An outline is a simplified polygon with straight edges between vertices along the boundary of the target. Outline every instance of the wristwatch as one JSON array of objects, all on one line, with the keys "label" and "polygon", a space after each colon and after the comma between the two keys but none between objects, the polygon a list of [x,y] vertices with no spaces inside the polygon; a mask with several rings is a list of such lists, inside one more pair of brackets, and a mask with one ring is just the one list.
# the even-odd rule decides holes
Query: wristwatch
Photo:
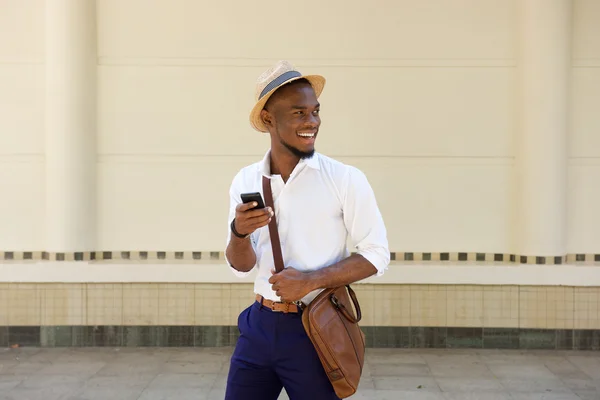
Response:
[{"label": "wristwatch", "polygon": [[235,226],[235,218],[231,221],[230,228],[233,234],[239,238],[244,239],[249,237],[251,235],[249,234],[243,235],[236,231]]}]

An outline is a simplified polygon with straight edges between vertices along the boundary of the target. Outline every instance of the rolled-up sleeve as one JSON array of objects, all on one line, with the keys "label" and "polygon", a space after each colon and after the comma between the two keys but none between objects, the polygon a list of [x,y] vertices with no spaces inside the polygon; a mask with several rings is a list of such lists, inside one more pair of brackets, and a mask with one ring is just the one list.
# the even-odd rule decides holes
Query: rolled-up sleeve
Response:
[{"label": "rolled-up sleeve", "polygon": [[[229,204],[229,210],[227,223],[228,231],[226,241],[226,248],[227,248],[231,240],[233,234],[231,230],[231,223],[235,217],[237,205],[241,203],[241,195],[243,188],[243,171],[240,171],[234,178],[230,187],[229,194],[230,199]],[[235,268],[227,257],[227,252],[225,252],[225,260],[234,274],[238,277],[242,278],[248,276],[252,270],[247,272],[240,271]],[[256,244],[255,235],[251,235],[250,240],[255,253],[256,251]]]},{"label": "rolled-up sleeve", "polygon": [[356,248],[356,252],[369,261],[377,269],[377,276],[381,276],[388,268],[390,261],[390,254],[387,236],[387,231],[372,188],[363,172],[354,167],[350,167],[345,180],[343,202],[344,223],[349,234],[351,245]]}]

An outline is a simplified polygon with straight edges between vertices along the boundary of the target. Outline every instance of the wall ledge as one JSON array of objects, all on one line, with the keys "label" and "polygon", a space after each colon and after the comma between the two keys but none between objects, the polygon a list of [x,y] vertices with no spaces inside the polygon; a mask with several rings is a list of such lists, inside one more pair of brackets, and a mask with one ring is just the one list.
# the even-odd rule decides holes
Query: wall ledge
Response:
[{"label": "wall ledge", "polygon": [[[254,278],[254,272],[243,278],[236,277],[225,262],[207,260],[195,263],[167,261],[163,262],[123,263],[117,261],[109,262],[71,262],[67,261],[21,262],[17,261],[0,263],[0,282],[7,283],[252,283]],[[582,265],[574,264],[552,265],[504,264],[494,265],[445,262],[407,263],[392,262],[383,276],[368,278],[360,283],[379,284],[430,284],[515,285],[550,286],[600,286],[600,267],[593,265]]]}]

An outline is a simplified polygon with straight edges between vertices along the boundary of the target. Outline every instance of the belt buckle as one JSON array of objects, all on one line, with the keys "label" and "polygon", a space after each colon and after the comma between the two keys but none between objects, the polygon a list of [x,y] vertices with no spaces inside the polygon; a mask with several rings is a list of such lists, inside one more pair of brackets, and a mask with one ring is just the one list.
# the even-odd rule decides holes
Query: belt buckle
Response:
[{"label": "belt buckle", "polygon": [[[285,314],[289,313],[290,305],[293,305],[292,304],[297,306],[299,310],[303,310],[305,306],[304,305],[301,301],[294,301],[292,302],[273,302],[271,307],[270,307],[273,312],[281,312]],[[285,307],[284,308],[283,310],[276,309],[276,304],[281,304]]]},{"label": "belt buckle", "polygon": [[273,303],[273,311],[276,312],[281,312],[285,314],[291,313],[290,312],[290,307],[291,305],[295,305],[300,308],[300,303],[299,301],[296,301],[292,302],[282,302],[278,303],[284,305],[283,306],[283,310],[276,310],[275,308],[275,304],[277,304],[277,303]]},{"label": "belt buckle", "polygon": [[[288,314],[289,312],[290,304],[292,303],[287,302],[283,302],[275,303],[274,301],[272,310],[275,312],[281,312],[285,314]],[[277,304],[279,304],[283,305],[283,310],[280,309],[280,310],[275,309],[275,305]]]},{"label": "belt buckle", "polygon": [[[282,312],[287,313],[289,308],[289,304],[288,306],[287,303],[272,301],[271,304],[270,308],[272,312]],[[277,308],[277,304],[286,305],[286,310],[284,311],[280,309]]]}]

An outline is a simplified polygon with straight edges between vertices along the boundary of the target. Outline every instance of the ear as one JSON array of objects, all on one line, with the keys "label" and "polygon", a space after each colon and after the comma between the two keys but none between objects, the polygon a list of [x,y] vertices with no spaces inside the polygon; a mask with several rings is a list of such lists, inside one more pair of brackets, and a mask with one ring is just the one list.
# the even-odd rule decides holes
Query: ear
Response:
[{"label": "ear", "polygon": [[266,109],[262,109],[264,110],[261,110],[260,117],[265,126],[273,126],[273,117]]}]

